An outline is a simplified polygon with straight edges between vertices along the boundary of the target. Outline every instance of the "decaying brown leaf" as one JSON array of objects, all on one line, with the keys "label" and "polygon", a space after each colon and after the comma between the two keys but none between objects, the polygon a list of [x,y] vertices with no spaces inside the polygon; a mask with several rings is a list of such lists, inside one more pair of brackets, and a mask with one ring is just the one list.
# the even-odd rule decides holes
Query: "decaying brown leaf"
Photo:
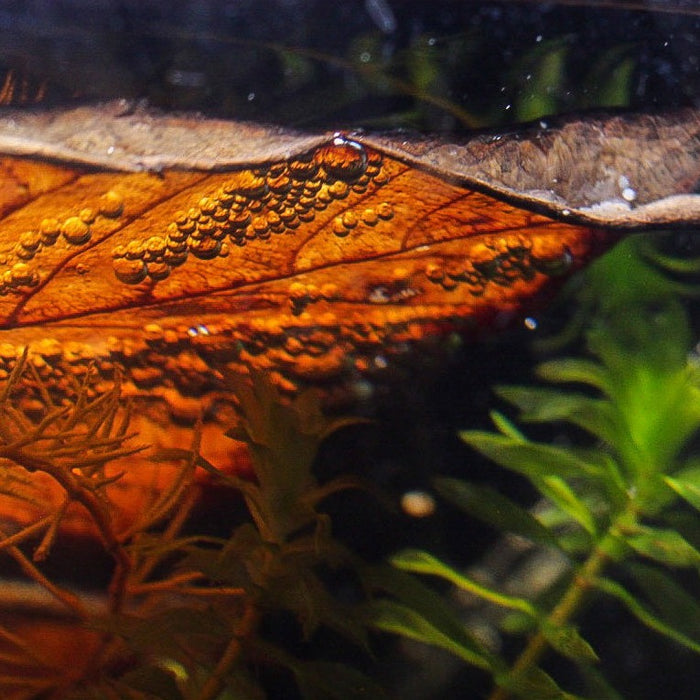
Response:
[{"label": "decaying brown leaf", "polygon": [[[26,345],[39,378],[59,403],[93,367],[89,390],[98,395],[110,387],[116,370],[123,374],[122,393],[143,399],[137,428],[157,444],[182,443],[181,425],[204,413],[213,416],[231,401],[225,374],[263,371],[285,391],[300,381],[334,383],[431,336],[454,330],[468,334],[509,323],[627,230],[700,224],[700,119],[694,110],[668,115],[575,120],[504,135],[479,135],[462,144],[398,135],[334,134],[302,135],[271,128],[184,116],[157,116],[121,101],[101,107],[52,112],[6,112],[0,119],[0,301],[0,377],[7,377]],[[41,401],[36,382],[27,379],[18,402]],[[212,436],[205,448],[221,457],[222,441]]]}]

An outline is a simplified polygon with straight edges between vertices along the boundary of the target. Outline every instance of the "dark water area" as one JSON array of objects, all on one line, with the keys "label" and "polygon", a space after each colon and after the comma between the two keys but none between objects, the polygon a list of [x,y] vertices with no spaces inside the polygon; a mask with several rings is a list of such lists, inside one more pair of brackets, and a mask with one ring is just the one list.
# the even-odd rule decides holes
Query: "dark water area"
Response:
[{"label": "dark water area", "polygon": [[[298,129],[404,129],[459,137],[477,128],[501,128],[546,116],[588,111],[657,111],[700,105],[700,14],[696,3],[593,2],[442,2],[254,0],[167,3],[148,0],[31,0],[27,2],[0,2],[0,69],[15,78],[14,94],[4,102],[31,108],[127,97],[164,111],[195,111],[210,116],[278,124]],[[498,469],[459,440],[458,430],[490,428],[489,411],[506,406],[493,395],[494,385],[532,383],[535,364],[558,353],[543,350],[534,342],[564,329],[577,308],[576,291],[585,281],[573,280],[569,296],[534,314],[535,323],[485,335],[479,343],[453,341],[438,353],[402,359],[374,378],[370,393],[358,408],[373,423],[345,428],[323,445],[316,470],[322,478],[353,472],[379,485],[387,502],[362,493],[343,493],[328,500],[335,535],[367,560],[378,561],[402,547],[424,548],[459,568],[480,565],[501,542],[500,536],[434,496],[432,482],[436,475],[466,478],[491,486],[528,507],[538,498],[526,481]],[[700,681],[697,657],[664,641],[626,615],[619,605],[603,601],[581,618],[581,629],[594,641],[609,680],[629,700],[694,698]],[[373,661],[332,637],[300,645],[300,653],[309,658],[325,653],[358,663],[390,689],[390,696],[410,700],[475,700],[488,696],[489,680],[446,655],[380,637]],[[192,529],[229,527],[227,504],[214,492],[196,514]],[[401,496],[414,490],[433,496],[436,512],[425,518],[414,518],[401,509]],[[700,254],[700,245],[692,234],[663,234],[664,251],[689,259]],[[265,679],[269,699],[295,699],[286,675]],[[294,624],[281,618],[267,634],[274,639],[297,634]],[[543,439],[570,440],[572,435],[547,426],[528,433]],[[576,677],[566,662],[546,667],[558,678]],[[584,342],[578,336],[563,349],[576,354]],[[688,305],[694,324],[699,320],[697,305]],[[72,576],[57,564],[56,576]],[[88,574],[98,580],[100,564]],[[697,577],[688,584],[697,590]]]}]

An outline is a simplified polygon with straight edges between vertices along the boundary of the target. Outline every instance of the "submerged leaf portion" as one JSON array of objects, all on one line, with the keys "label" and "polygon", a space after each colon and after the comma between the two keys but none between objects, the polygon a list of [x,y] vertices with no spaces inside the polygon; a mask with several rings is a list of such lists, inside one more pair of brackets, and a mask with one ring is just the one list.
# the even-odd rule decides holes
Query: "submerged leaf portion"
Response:
[{"label": "submerged leaf portion", "polygon": [[287,391],[298,380],[326,381],[369,368],[377,355],[401,351],[423,338],[453,330],[473,333],[494,324],[500,328],[601,249],[610,237],[600,231],[569,225],[502,202],[432,175],[351,140],[337,137],[329,143],[289,159],[226,173],[166,171],[158,174],[98,172],[15,159],[6,161],[6,196],[0,251],[0,374],[8,372],[26,344],[41,373],[57,393],[69,392],[72,380],[94,362],[101,381],[109,382],[116,366],[125,369],[124,392],[162,398],[174,414],[184,417],[226,392],[216,368],[247,374],[250,369],[266,372]]}]

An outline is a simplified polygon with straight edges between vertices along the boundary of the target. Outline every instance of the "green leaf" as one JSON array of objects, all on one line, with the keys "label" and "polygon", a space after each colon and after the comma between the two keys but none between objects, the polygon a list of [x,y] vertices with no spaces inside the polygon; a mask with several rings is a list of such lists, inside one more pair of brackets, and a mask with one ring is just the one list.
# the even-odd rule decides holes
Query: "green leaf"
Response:
[{"label": "green leaf", "polygon": [[545,477],[535,485],[541,493],[565,512],[586,531],[594,537],[597,529],[594,517],[585,504],[564,480],[557,476],[553,475]]},{"label": "green leaf", "polygon": [[587,691],[587,696],[599,700],[625,700],[621,694],[616,691],[605,677],[600,668],[590,664],[579,664],[577,670],[582,676],[585,682]]},{"label": "green leaf", "polygon": [[546,381],[560,383],[576,383],[585,384],[597,389],[605,394],[608,387],[608,378],[604,367],[597,362],[592,360],[576,358],[562,358],[541,363],[537,368],[537,374]]},{"label": "green leaf", "polygon": [[603,399],[595,398],[551,388],[506,386],[497,388],[496,392],[499,396],[520,409],[520,420],[532,422],[544,422],[567,421],[582,428],[607,443],[613,442],[616,434],[615,414],[610,403]]},{"label": "green leaf", "polygon": [[621,601],[635,617],[646,626],[667,637],[700,655],[700,643],[694,640],[663,621],[652,613],[619,583],[607,578],[598,578],[595,582],[596,588]]},{"label": "green leaf", "polygon": [[527,442],[525,435],[506,417],[501,413],[497,411],[491,411],[490,416],[495,426],[501,434],[514,440],[520,442]]},{"label": "green leaf", "polygon": [[370,602],[368,609],[370,624],[377,629],[387,632],[400,635],[430,645],[445,649],[470,664],[487,671],[493,670],[493,661],[487,653],[481,654],[475,652],[472,643],[468,646],[463,644],[461,639],[456,639],[448,635],[442,630],[435,627],[427,620],[414,610],[400,603],[386,599],[379,599]]},{"label": "green leaf", "polygon": [[637,585],[643,592],[659,616],[665,623],[696,641],[700,642],[700,601],[695,597],[687,592],[678,582],[661,570],[653,566],[636,562],[627,562],[625,568],[632,574]]},{"label": "green leaf", "polygon": [[535,618],[539,617],[538,610],[528,601],[521,598],[506,595],[481,584],[458,572],[428,553],[420,550],[406,549],[392,556],[390,560],[393,565],[405,571],[433,575],[449,581],[459,588],[501,607],[522,612]]},{"label": "green leaf", "polygon": [[700,468],[696,468],[680,473],[673,477],[664,477],[665,483],[694,508],[700,512]]},{"label": "green leaf", "polygon": [[527,700],[577,700],[577,697],[562,690],[552,678],[540,668],[530,667],[513,677],[509,674],[497,675],[495,679],[498,685],[513,693],[518,697]]},{"label": "green leaf", "polygon": [[586,663],[598,661],[599,659],[596,653],[589,643],[583,638],[573,626],[569,625],[560,626],[548,623],[547,620],[543,620],[540,629],[547,640],[554,649],[564,656],[578,662],[582,662]]},{"label": "green leaf", "polygon": [[437,478],[434,483],[438,493],[465,512],[494,527],[500,532],[512,532],[531,540],[548,545],[556,545],[556,537],[528,511],[493,489],[450,478]]},{"label": "green leaf", "polygon": [[599,466],[578,456],[568,449],[537,443],[521,443],[504,436],[482,431],[471,430],[458,433],[462,440],[495,462],[506,468],[522,474],[534,481],[550,474],[556,474],[562,477],[580,476],[584,475],[598,477],[602,474]]},{"label": "green leaf", "polygon": [[[413,576],[391,566],[381,565],[366,568],[360,572],[363,583],[374,590],[380,590],[393,596],[403,605],[419,615],[426,623],[476,656],[488,658],[493,666],[499,665],[498,659],[485,649],[482,644],[471,636],[455,614],[454,608],[447,604],[444,598]],[[367,607],[367,620],[369,625],[375,625],[372,608],[373,601]]]},{"label": "green leaf", "polygon": [[625,538],[626,543],[634,549],[637,553],[670,566],[683,567],[700,566],[700,552],[695,548],[675,530],[644,527],[640,533],[629,536]]}]

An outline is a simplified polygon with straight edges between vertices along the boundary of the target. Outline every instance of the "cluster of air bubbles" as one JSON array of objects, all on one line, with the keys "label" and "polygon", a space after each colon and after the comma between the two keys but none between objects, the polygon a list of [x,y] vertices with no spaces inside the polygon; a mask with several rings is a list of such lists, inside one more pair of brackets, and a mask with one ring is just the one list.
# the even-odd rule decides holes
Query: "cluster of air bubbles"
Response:
[{"label": "cluster of air bubbles", "polygon": [[426,264],[424,272],[428,280],[448,291],[454,290],[462,283],[466,284],[470,293],[475,296],[483,295],[487,284],[494,284],[505,287],[511,286],[516,280],[532,280],[538,272],[552,277],[564,274],[569,270],[573,262],[572,255],[567,247],[556,242],[529,240],[525,237],[516,235],[483,241],[472,246],[466,258],[432,261]]},{"label": "cluster of air bubbles", "polygon": [[292,313],[297,316],[302,313],[308,304],[317,302],[322,300],[329,301],[333,301],[337,299],[340,291],[335,283],[326,283],[320,286],[313,284],[305,284],[297,281],[291,283],[288,289],[288,295],[290,302]]},{"label": "cluster of air bubbles", "polygon": [[[362,194],[386,183],[388,179],[381,169],[382,155],[337,135],[330,144],[310,153],[264,167],[235,172],[217,191],[202,197],[189,211],[177,211],[164,236],[153,236],[145,240],[136,240],[115,247],[112,254],[115,276],[127,284],[137,284],[148,278],[157,281],[168,276],[172,269],[184,263],[189,256],[204,260],[228,256],[232,246],[245,246],[248,242],[265,240],[277,235],[291,234],[303,224],[311,222],[333,202],[347,198],[351,193]],[[336,235],[343,236],[360,222],[372,227],[381,219],[390,219],[393,213],[388,202],[355,214],[349,210],[332,222],[331,229]]]},{"label": "cluster of air bubbles", "polygon": [[100,198],[97,208],[85,207],[77,214],[61,220],[51,217],[43,218],[37,228],[25,231],[20,235],[9,256],[3,256],[0,263],[11,266],[0,275],[0,296],[29,287],[33,287],[39,284],[39,276],[30,263],[45,249],[53,247],[59,240],[69,247],[82,246],[89,242],[92,236],[92,226],[98,217],[117,218],[123,212],[123,198],[115,191],[109,191]]}]

